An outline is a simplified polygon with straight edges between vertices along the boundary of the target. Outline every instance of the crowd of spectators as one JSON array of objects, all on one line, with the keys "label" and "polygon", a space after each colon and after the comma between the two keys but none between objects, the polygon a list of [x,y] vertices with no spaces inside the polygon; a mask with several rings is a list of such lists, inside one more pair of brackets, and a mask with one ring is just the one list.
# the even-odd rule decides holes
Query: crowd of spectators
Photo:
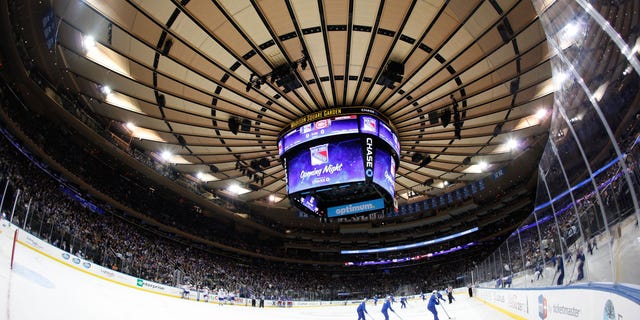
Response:
[{"label": "crowd of spectators", "polygon": [[[441,282],[454,276],[453,270],[431,270],[419,265],[399,271],[355,270],[324,270],[253,259],[220,251],[164,233],[138,220],[107,208],[104,212],[91,209],[73,197],[73,186],[65,185],[41,169],[40,165],[19,151],[3,136],[0,145],[3,151],[0,155],[0,170],[2,187],[8,186],[7,194],[2,209],[6,217],[33,234],[63,249],[91,261],[134,276],[170,285],[180,285],[188,282],[216,290],[220,288],[237,292],[238,295],[270,298],[327,299],[337,298],[339,293],[347,293],[360,296],[418,293],[429,288],[433,281]],[[16,210],[11,214],[13,202],[17,197]]]}]

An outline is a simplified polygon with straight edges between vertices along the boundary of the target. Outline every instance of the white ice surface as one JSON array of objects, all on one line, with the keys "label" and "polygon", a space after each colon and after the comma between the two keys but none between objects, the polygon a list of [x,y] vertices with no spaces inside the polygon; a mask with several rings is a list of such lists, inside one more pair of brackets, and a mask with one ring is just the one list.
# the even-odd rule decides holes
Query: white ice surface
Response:
[{"label": "white ice surface", "polygon": [[[272,307],[258,308],[239,306],[221,306],[210,303],[182,300],[134,289],[110,282],[76,270],[40,254],[18,243],[16,247],[13,271],[9,267],[11,244],[8,229],[2,228],[4,234],[0,234],[0,319],[21,320],[62,319],[66,320],[73,319],[111,320],[130,319],[232,319],[237,320],[260,319],[296,320],[301,319],[321,320],[326,319],[357,319],[356,305],[312,307],[297,307],[285,309]],[[467,295],[457,294],[453,304],[443,304],[449,315],[457,320],[470,319],[490,319],[494,320],[511,319],[510,317]],[[426,301],[411,300],[406,309],[400,309],[400,302],[392,305],[397,314],[390,313],[390,319],[417,320],[433,319],[431,313],[426,310]],[[380,320],[384,319],[380,311],[381,305],[375,306],[371,300],[367,307],[371,319]],[[438,307],[440,319],[448,319],[442,308]]]}]

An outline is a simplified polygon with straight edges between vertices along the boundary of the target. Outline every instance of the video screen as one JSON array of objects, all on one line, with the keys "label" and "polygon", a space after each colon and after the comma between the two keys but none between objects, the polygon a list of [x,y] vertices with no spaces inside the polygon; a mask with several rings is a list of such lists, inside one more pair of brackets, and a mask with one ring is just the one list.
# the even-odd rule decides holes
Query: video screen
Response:
[{"label": "video screen", "polygon": [[389,152],[385,151],[381,149],[376,149],[375,154],[375,158],[376,160],[374,169],[373,182],[381,186],[393,197],[395,193],[395,179],[396,165],[395,161]]},{"label": "video screen", "polygon": [[384,199],[375,199],[356,203],[347,204],[339,206],[331,207],[327,208],[327,217],[331,218],[351,215],[378,210],[384,210]]},{"label": "video screen", "polygon": [[380,126],[379,127],[379,137],[390,145],[395,150],[398,155],[399,153],[399,142],[397,137],[391,130],[388,126],[381,122],[379,122]]},{"label": "video screen", "polygon": [[292,193],[332,185],[353,182],[364,181],[364,166],[362,154],[361,138],[357,138],[334,143],[330,143],[317,145],[301,151],[288,159],[287,164],[288,192]]},{"label": "video screen", "polygon": [[374,134],[372,135],[378,136],[378,119],[368,116],[361,116],[360,119],[360,132],[370,134]]},{"label": "video screen", "polygon": [[344,116],[322,119],[302,126],[286,134],[282,139],[282,153],[302,143],[323,137],[354,133],[358,133],[358,119],[357,115],[348,115]]},{"label": "video screen", "polygon": [[316,198],[310,195],[306,195],[300,199],[301,204],[316,214],[319,210],[317,200]]}]

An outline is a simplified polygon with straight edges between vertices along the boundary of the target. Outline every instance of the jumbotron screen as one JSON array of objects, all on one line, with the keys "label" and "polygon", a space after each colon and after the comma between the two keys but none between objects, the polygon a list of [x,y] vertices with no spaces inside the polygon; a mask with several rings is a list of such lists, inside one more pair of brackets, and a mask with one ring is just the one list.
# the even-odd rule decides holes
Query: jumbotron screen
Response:
[{"label": "jumbotron screen", "polygon": [[375,154],[375,161],[373,178],[373,182],[379,185],[385,189],[390,195],[393,195],[395,191],[395,179],[396,165],[395,161],[389,152],[381,149],[376,149]]},{"label": "jumbotron screen", "polygon": [[365,177],[361,143],[360,139],[358,138],[332,143],[326,143],[317,145],[313,145],[308,148],[300,150],[287,161],[288,167],[288,192],[291,193],[338,184],[353,182],[364,181]]},{"label": "jumbotron screen", "polygon": [[301,211],[333,217],[377,211],[392,203],[395,192],[395,176],[400,146],[398,139],[389,122],[375,110],[364,108],[338,108],[325,110],[308,115],[293,122],[289,129],[283,131],[278,140],[278,147],[287,175],[287,189],[290,199]]},{"label": "jumbotron screen", "polygon": [[356,115],[345,115],[347,116],[342,116],[323,119],[310,123],[304,125],[286,134],[280,141],[282,142],[281,147],[279,150],[280,155],[294,147],[308,141],[330,136],[354,133],[358,133],[358,120]]}]

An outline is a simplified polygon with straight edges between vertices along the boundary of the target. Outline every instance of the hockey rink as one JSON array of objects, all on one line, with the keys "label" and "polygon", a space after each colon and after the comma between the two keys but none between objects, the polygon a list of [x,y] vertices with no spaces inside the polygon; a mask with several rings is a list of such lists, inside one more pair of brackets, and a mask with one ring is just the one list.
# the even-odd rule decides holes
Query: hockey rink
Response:
[{"label": "hockey rink", "polygon": [[[259,308],[225,305],[184,300],[138,290],[116,283],[110,282],[57,261],[51,257],[46,256],[20,243],[16,243],[13,271],[9,269],[11,256],[11,242],[7,236],[8,230],[4,229],[5,234],[0,236],[0,319],[16,320],[47,319],[88,319],[103,320],[126,319],[234,319],[242,320],[255,319],[278,319],[282,320],[307,319],[357,319],[356,305],[282,308],[271,307]],[[454,303],[444,305],[450,317],[457,319],[492,319],[499,320],[512,318],[475,299],[471,299],[465,294],[457,294]],[[402,320],[425,319],[433,319],[431,314],[426,308],[426,301],[410,300],[406,309],[401,309],[399,301],[392,305],[396,313],[390,312],[390,319]],[[372,299],[366,308],[369,313],[368,319],[382,320],[381,301],[374,307]],[[438,307],[440,319],[448,319],[442,307]]]}]

